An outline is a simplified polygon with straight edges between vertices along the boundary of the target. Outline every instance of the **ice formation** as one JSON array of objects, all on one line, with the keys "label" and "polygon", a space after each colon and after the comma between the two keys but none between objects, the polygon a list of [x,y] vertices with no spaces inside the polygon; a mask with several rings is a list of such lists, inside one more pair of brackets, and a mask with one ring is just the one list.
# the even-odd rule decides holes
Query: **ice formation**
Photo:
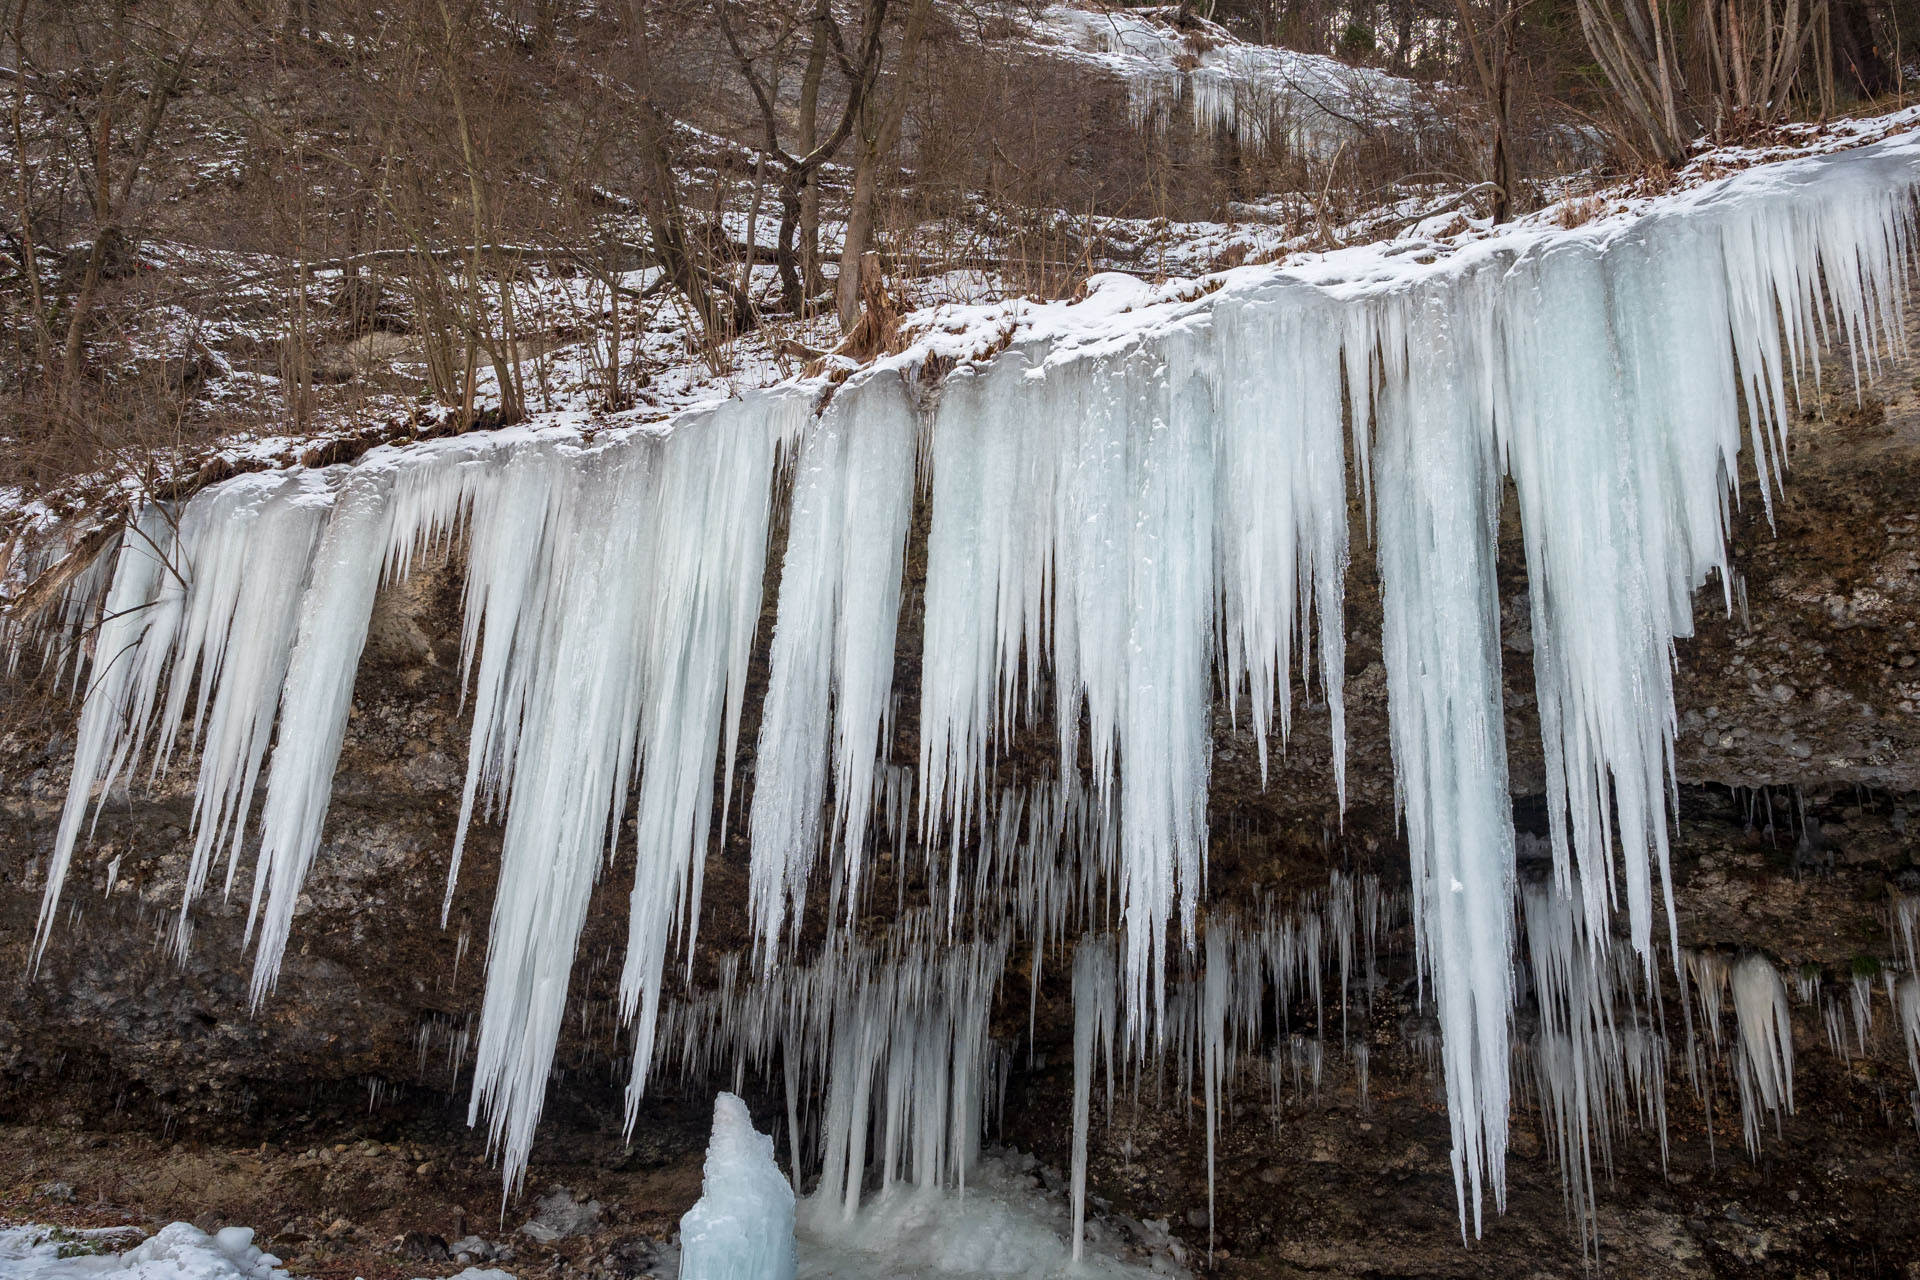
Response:
[{"label": "ice formation", "polygon": [[1139,1280],[1187,1274],[1174,1255],[1179,1245],[1164,1239],[1151,1262],[1130,1259],[1123,1240],[1094,1223],[1086,1247],[1076,1254],[1068,1245],[1066,1215],[1058,1199],[1034,1187],[1033,1158],[991,1151],[980,1156],[965,1197],[900,1183],[876,1195],[853,1219],[824,1227],[803,1225],[799,1236],[799,1280],[897,1280],[901,1277],[939,1277],[943,1280],[1051,1280],[1068,1275],[1078,1280]]},{"label": "ice formation", "polygon": [[[1920,976],[1909,974],[1897,982],[1892,993],[1895,1006],[1895,1013],[1901,1033],[1901,1037],[1915,1080],[1915,1090],[1920,1093]],[[1920,1124],[1920,1113],[1916,1113],[1916,1122]]]},{"label": "ice formation", "polygon": [[1664,1159],[1666,1139],[1667,1044],[1656,1008],[1657,991],[1643,992],[1636,980],[1645,974],[1627,958],[1590,938],[1583,895],[1565,892],[1551,882],[1526,884],[1521,892],[1529,979],[1537,1017],[1535,1033],[1526,1048],[1541,1114],[1561,1168],[1568,1205],[1585,1238],[1591,1238],[1594,1213],[1593,1168],[1596,1161],[1611,1171],[1611,1136],[1630,1125],[1658,1132]]},{"label": "ice formation", "polygon": [[723,1092],[716,1096],[711,1140],[705,1158],[702,1198],[680,1219],[681,1280],[791,1280],[795,1273],[794,1190],[775,1163],[772,1139],[755,1128],[745,1103],[734,1094]]},{"label": "ice formation", "polygon": [[1740,1085],[1746,1142],[1750,1152],[1758,1149],[1761,1111],[1772,1113],[1777,1125],[1780,1114],[1793,1112],[1793,1053],[1791,1023],[1786,993],[1776,968],[1764,956],[1754,953],[1742,957],[1733,968],[1730,983],[1741,1051]]},{"label": "ice formation", "polygon": [[[1763,501],[1778,481],[1795,388],[1825,337],[1863,361],[1900,332],[1901,281],[1911,255],[1916,142],[1907,139],[1758,169],[1574,232],[1536,225],[1427,261],[1393,247],[1229,274],[1213,292],[1138,309],[1068,308],[931,392],[915,372],[933,340],[832,388],[789,385],[688,414],[666,431],[493,433],[374,453],[355,466],[245,477],[140,515],[119,539],[112,570],[75,576],[63,617],[103,610],[35,950],[44,950],[86,816],[138,770],[199,750],[191,897],[224,851],[232,888],[261,772],[267,779],[251,893],[256,1001],[270,994],[324,821],[375,595],[428,545],[458,544],[467,565],[462,673],[474,720],[452,876],[474,816],[505,825],[470,1103],[516,1182],[537,1126],[588,899],[630,812],[637,854],[620,999],[634,1042],[629,1107],[675,1056],[785,1072],[795,1164],[825,1170],[814,1211],[854,1215],[870,1154],[885,1185],[960,1183],[994,1092],[986,1019],[1009,947],[1030,945],[1035,993],[1047,953],[1086,931],[1115,933],[1111,1019],[1133,1070],[1175,1068],[1217,1108],[1243,1053],[1284,1034],[1288,1079],[1318,1096],[1329,1062],[1323,965],[1336,954],[1343,1002],[1378,922],[1379,890],[1335,885],[1338,909],[1236,924],[1202,917],[1214,699],[1284,743],[1294,681],[1326,705],[1340,761],[1349,503],[1357,492],[1379,556],[1392,749],[1412,864],[1412,916],[1444,1070],[1462,1229],[1503,1193],[1515,988],[1515,843],[1508,792],[1494,545],[1503,476],[1519,493],[1549,784],[1553,906],[1529,939],[1546,1022],[1537,1060],[1590,1065],[1546,1068],[1552,1110],[1571,1150],[1592,1150],[1591,1124],[1653,1086],[1590,1073],[1632,1029],[1605,1025],[1590,1003],[1621,905],[1631,965],[1654,966],[1674,737],[1671,653],[1707,580],[1732,600],[1724,548],[1745,420]],[[733,821],[733,767],[771,537],[785,531],[751,799],[753,960],[712,992],[667,998],[669,951],[691,958],[713,821]],[[1744,962],[1730,973],[1751,1118],[1792,1106],[1779,976]],[[926,884],[933,912],[902,922],[912,944],[846,939],[879,857]],[[923,604],[917,747],[899,745],[898,620]],[[1048,735],[1058,768],[1013,788],[999,767],[1023,733]],[[1282,1008],[1311,985],[1314,1027],[1266,1026],[1266,996]],[[826,900],[827,942],[802,954],[801,910]],[[907,591],[920,495],[926,510],[923,593]],[[1087,977],[1093,1038],[1105,1049],[1105,978]]]},{"label": "ice formation", "polygon": [[1084,1242],[1088,1148],[1091,1119],[1091,1094],[1097,1050],[1103,1051],[1106,1070],[1105,1094],[1110,1108],[1113,1096],[1113,1050],[1116,992],[1115,973],[1111,945],[1104,940],[1087,937],[1076,947],[1073,976],[1074,1028],[1074,1076],[1071,1190],[1073,1262],[1081,1262]]}]

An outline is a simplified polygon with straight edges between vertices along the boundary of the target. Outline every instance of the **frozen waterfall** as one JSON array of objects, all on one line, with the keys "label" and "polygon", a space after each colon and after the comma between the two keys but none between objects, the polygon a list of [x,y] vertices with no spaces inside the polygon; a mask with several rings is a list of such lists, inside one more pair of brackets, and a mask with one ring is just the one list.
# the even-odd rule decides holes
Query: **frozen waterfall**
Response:
[{"label": "frozen waterfall", "polygon": [[[627,432],[509,431],[375,451],[356,465],[246,476],[140,515],[118,539],[114,573],[77,575],[62,617],[100,610],[72,774],[35,945],[44,951],[87,814],[135,773],[199,752],[189,904],[225,854],[224,889],[258,830],[249,911],[256,1001],[269,998],[318,849],[376,593],[432,544],[464,551],[463,688],[474,719],[449,891],[474,817],[504,825],[471,1106],[517,1182],[539,1118],[588,901],[631,812],[637,853],[620,1002],[635,1031],[629,1112],[666,1053],[669,954],[692,956],[714,822],[747,822],[757,979],[796,993],[721,1037],[760,1065],[780,1040],[811,1045],[806,1077],[788,1065],[789,1095],[829,1078],[826,1177],[850,1214],[874,1134],[889,1178],[962,1179],[991,1092],[984,1030],[1011,929],[1041,946],[1114,929],[1077,967],[1076,1150],[1083,1145],[1095,1047],[1136,1060],[1194,1042],[1209,1099],[1256,1018],[1225,985],[1171,991],[1169,976],[1204,949],[1210,965],[1243,963],[1204,920],[1213,706],[1247,697],[1266,772],[1269,730],[1284,744],[1293,682],[1325,699],[1343,793],[1344,576],[1355,500],[1379,557],[1393,757],[1408,843],[1419,960],[1438,1013],[1462,1229],[1504,1194],[1517,881],[1502,708],[1495,546],[1503,477],[1519,494],[1550,793],[1553,889],[1576,913],[1534,905],[1536,961],[1556,1008],[1548,1051],[1581,1062],[1621,1034],[1584,1003],[1621,905],[1636,963],[1653,966],[1674,749],[1672,641],[1691,632],[1694,592],[1710,581],[1731,600],[1725,543],[1744,442],[1764,502],[1780,479],[1795,391],[1825,339],[1843,338],[1857,363],[1899,336],[1920,150],[1912,138],[1757,169],[1577,230],[1523,228],[1441,256],[1370,247],[1289,270],[1244,267],[1197,294],[1123,306],[1044,309],[999,352],[929,384],[941,333],[837,387],[792,384]],[[803,907],[852,918],[881,847],[923,868],[938,909],[911,924],[915,946],[956,966],[940,986],[837,941],[811,971],[795,968]],[[1791,1108],[1791,1050],[1770,1019],[1785,999],[1746,966],[1733,979],[1753,1091],[1766,1109]],[[738,814],[733,766],[774,534],[784,545],[749,811]],[[903,601],[925,605],[915,747],[899,748],[895,667]],[[1015,790],[996,769],[1018,734],[1047,734],[1058,775]],[[1554,1093],[1564,1124],[1606,1110],[1618,1081]],[[1353,968],[1354,889],[1346,885],[1343,990]]]}]

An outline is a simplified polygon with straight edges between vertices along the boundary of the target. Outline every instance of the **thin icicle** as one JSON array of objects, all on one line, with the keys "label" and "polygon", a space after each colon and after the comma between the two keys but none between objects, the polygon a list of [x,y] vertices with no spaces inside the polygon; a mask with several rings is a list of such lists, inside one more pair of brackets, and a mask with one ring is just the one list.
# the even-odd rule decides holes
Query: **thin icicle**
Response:
[{"label": "thin icicle", "polygon": [[1074,1045],[1073,1137],[1071,1179],[1073,1261],[1080,1262],[1084,1243],[1088,1154],[1091,1116],[1091,1097],[1096,1049],[1105,1052],[1107,1097],[1111,1105],[1113,1086],[1113,1050],[1117,997],[1115,958],[1110,939],[1083,937],[1075,951],[1073,975]]}]

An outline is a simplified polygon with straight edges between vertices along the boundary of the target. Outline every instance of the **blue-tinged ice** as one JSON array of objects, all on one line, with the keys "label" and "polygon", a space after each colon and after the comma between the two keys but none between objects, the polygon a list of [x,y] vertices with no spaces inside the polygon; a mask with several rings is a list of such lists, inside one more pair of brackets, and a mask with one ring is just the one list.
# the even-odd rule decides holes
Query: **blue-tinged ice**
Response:
[{"label": "blue-tinged ice", "polygon": [[796,1266],[794,1229],[795,1199],[792,1187],[776,1165],[772,1138],[757,1131],[742,1099],[724,1091],[716,1097],[712,1133],[705,1160],[701,1199],[681,1218],[681,1280],[792,1280]]}]

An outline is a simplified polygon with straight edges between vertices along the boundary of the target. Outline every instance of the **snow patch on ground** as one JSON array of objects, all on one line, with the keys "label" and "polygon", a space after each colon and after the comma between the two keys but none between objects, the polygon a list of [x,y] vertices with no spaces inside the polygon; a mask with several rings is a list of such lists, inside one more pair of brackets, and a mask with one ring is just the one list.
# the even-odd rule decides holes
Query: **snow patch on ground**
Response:
[{"label": "snow patch on ground", "polygon": [[112,1252],[139,1231],[136,1227],[79,1230],[33,1225],[0,1229],[0,1275],[10,1280],[289,1280],[278,1259],[253,1245],[253,1229],[229,1226],[209,1235],[185,1222],[175,1222],[123,1252]]},{"label": "snow patch on ground", "polygon": [[[230,1226],[208,1234],[183,1221],[170,1224],[147,1239],[123,1248],[142,1232],[136,1227],[75,1229],[37,1224],[0,1227],[0,1276],[7,1280],[294,1280],[277,1257],[253,1245],[253,1228]],[[517,1280],[511,1272],[494,1268],[468,1267],[449,1280]]]}]

